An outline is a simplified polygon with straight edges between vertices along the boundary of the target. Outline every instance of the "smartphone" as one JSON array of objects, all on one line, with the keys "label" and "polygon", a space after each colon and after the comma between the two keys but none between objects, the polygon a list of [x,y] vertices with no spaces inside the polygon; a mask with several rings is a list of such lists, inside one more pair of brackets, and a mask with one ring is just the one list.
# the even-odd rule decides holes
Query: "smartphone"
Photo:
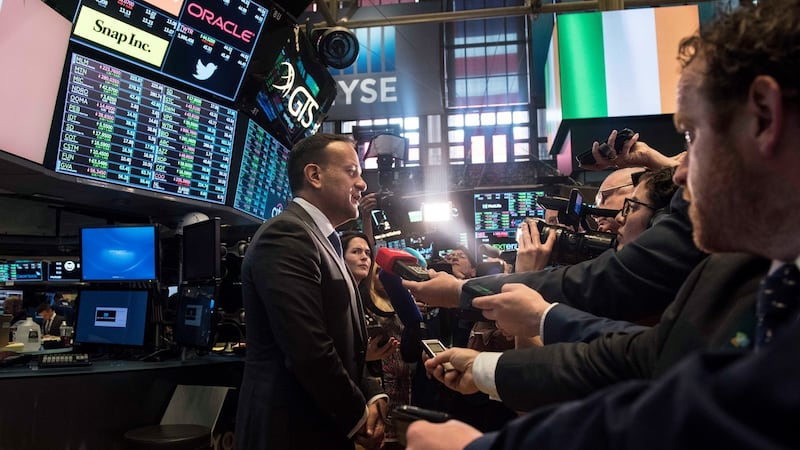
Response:
[{"label": "smartphone", "polygon": [[[423,339],[422,341],[423,349],[428,356],[432,358],[437,354],[444,352],[447,348],[442,342],[437,339]],[[447,362],[442,365],[445,372],[456,369],[454,367],[451,363]]]},{"label": "smartphone", "polygon": [[403,447],[407,446],[406,433],[409,424],[418,420],[425,420],[436,423],[442,423],[451,419],[450,415],[443,412],[421,408],[409,405],[401,405],[394,408],[391,412],[389,418],[396,429],[398,442]]},{"label": "smartphone", "polygon": [[367,327],[367,332],[369,337],[375,339],[379,339],[378,344],[377,342],[378,347],[383,347],[388,342],[390,337],[385,331],[382,326],[378,325],[371,325]]}]

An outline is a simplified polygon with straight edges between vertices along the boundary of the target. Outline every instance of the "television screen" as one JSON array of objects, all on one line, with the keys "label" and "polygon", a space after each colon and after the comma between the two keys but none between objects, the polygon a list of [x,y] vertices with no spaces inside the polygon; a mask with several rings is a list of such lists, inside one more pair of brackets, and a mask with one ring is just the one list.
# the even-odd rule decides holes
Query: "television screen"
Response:
[{"label": "television screen", "polygon": [[8,261],[0,263],[0,282],[39,282],[44,281],[44,269],[42,261],[32,260],[17,260],[15,261]]},{"label": "television screen", "polygon": [[287,165],[289,154],[289,150],[269,133],[249,118],[244,138],[236,141],[242,142],[241,159],[233,204],[235,209],[265,220],[280,214],[292,196],[289,185]]},{"label": "television screen", "polygon": [[[39,164],[44,162],[48,134],[59,88],[70,32],[70,22],[43,1],[0,1],[0,52],[3,56],[3,71],[0,86],[0,131],[0,149]],[[32,39],[32,30],[46,30],[46,39]]]},{"label": "television screen", "polygon": [[225,204],[230,161],[237,114],[234,110],[77,53],[71,53],[66,69],[65,93],[51,132],[51,142],[57,142],[47,162],[56,172],[194,199]]},{"label": "television screen", "polygon": [[525,218],[544,218],[544,209],[537,204],[536,198],[545,195],[544,191],[519,190],[521,191],[474,192],[474,225],[475,237],[478,244],[485,243],[494,245],[503,251],[511,251],[516,250],[516,231]]},{"label": "television screen", "polygon": [[50,261],[48,265],[48,281],[81,281],[81,272],[80,261],[76,259],[67,260]]},{"label": "television screen", "polygon": [[167,77],[229,100],[234,100],[269,13],[268,9],[251,0],[123,0],[112,2],[105,0],[82,0],[76,9],[72,39],[76,41]]},{"label": "television screen", "polygon": [[253,61],[244,80],[237,104],[240,110],[245,111],[286,145],[290,146],[300,139],[316,132],[336,96],[336,83],[326,68],[317,58],[304,32],[284,17],[279,20],[270,18],[278,22],[274,25],[270,24],[271,36],[274,41],[282,44],[276,57],[271,49],[258,52],[267,56],[262,59]]},{"label": "television screen", "polygon": [[150,281],[156,279],[156,265],[157,227],[153,225],[143,225],[139,226],[121,226],[81,228],[81,248],[82,280],[87,281]]},{"label": "television screen", "polygon": [[183,265],[183,281],[189,281],[211,280],[221,278],[221,258],[220,217],[184,226],[183,231]]},{"label": "television screen", "polygon": [[148,291],[144,290],[83,290],[78,294],[77,305],[77,316],[75,334],[75,342],[132,346],[143,346],[146,326]]},{"label": "television screen", "polygon": [[213,344],[213,326],[212,317],[215,307],[216,285],[183,285],[180,289],[174,332],[175,343],[185,346],[204,348],[210,348]]}]

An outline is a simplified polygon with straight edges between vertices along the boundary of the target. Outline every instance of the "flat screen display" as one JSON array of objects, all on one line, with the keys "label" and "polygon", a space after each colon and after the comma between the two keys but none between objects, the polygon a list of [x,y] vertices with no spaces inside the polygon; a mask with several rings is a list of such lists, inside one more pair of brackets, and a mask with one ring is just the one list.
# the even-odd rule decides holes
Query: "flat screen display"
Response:
[{"label": "flat screen display", "polygon": [[17,260],[15,261],[8,261],[0,263],[0,282],[39,282],[44,281],[44,266],[42,261],[32,260]]},{"label": "flat screen display", "polygon": [[213,344],[212,314],[215,307],[216,289],[215,285],[201,285],[195,286],[185,285],[180,288],[179,301],[174,332],[175,340],[178,344],[191,347],[210,348]]},{"label": "flat screen display", "polygon": [[[0,0],[0,53],[3,57],[2,82],[0,86],[0,143],[0,149],[39,164],[44,162],[48,134],[59,88],[70,34],[70,22],[43,1]],[[46,32],[46,38],[40,39],[32,38],[37,34]]]},{"label": "flat screen display", "polygon": [[522,191],[474,192],[474,223],[475,237],[478,244],[485,243],[494,245],[503,251],[512,251],[517,249],[516,238],[516,230],[526,218],[544,218],[544,209],[537,204],[536,198],[545,195],[544,191],[520,190]]},{"label": "flat screen display", "polygon": [[183,231],[183,280],[190,281],[212,280],[221,278],[221,244],[220,231],[221,221],[218,217],[201,222],[184,226]]},{"label": "flat screen display", "polygon": [[234,100],[268,15],[268,9],[251,0],[82,0],[78,6],[74,20],[72,39],[167,77],[229,100]]},{"label": "flat screen display", "polygon": [[[326,68],[316,57],[304,32],[284,18],[278,24],[270,25],[271,35],[276,42],[283,43],[276,56],[253,62],[243,83],[242,88],[237,104],[241,110],[246,111],[263,127],[267,129],[285,144],[291,146],[297,141],[316,132],[336,96],[336,83]],[[273,55],[272,51],[264,50],[264,54]]]},{"label": "flat screen display", "polygon": [[62,108],[56,115],[51,142],[57,141],[57,152],[50,163],[56,172],[198,200],[224,204],[226,194],[237,112],[232,109],[76,53],[71,53],[66,71],[66,91]]},{"label": "flat screen display", "polygon": [[48,265],[48,281],[81,281],[81,269],[80,262],[76,259],[67,260],[50,261]]},{"label": "flat screen display", "polygon": [[87,281],[150,281],[156,279],[156,264],[157,228],[153,225],[121,226],[86,228],[81,228],[81,248],[82,280]]},{"label": "flat screen display", "polygon": [[88,343],[133,346],[143,346],[146,326],[148,291],[144,290],[82,290],[78,296],[78,304],[75,337],[75,343]]},{"label": "flat screen display", "polygon": [[280,214],[291,197],[287,168],[289,149],[254,121],[249,118],[243,141],[242,156],[233,204],[235,209],[265,220]]}]

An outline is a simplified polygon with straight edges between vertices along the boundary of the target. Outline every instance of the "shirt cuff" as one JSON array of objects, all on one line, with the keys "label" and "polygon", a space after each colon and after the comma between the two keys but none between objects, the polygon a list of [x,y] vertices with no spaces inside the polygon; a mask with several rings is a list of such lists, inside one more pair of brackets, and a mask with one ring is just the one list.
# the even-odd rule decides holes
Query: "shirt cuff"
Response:
[{"label": "shirt cuff", "polygon": [[379,394],[372,397],[367,403],[365,407],[364,412],[361,418],[354,427],[347,435],[348,438],[352,438],[358,431],[363,425],[366,421],[369,413],[368,407],[378,400],[382,398],[388,399],[389,398],[387,394]]},{"label": "shirt cuff", "polygon": [[547,315],[553,307],[554,307],[560,303],[557,303],[559,302],[553,303],[543,312],[542,317],[540,321],[539,328],[539,335],[543,343],[546,344],[545,336],[544,332],[545,328],[545,322]]},{"label": "shirt cuff", "polygon": [[489,395],[494,400],[501,400],[496,388],[495,375],[496,367],[500,358],[503,353],[497,352],[481,352],[476,358],[473,363],[472,370],[473,379],[479,390]]}]

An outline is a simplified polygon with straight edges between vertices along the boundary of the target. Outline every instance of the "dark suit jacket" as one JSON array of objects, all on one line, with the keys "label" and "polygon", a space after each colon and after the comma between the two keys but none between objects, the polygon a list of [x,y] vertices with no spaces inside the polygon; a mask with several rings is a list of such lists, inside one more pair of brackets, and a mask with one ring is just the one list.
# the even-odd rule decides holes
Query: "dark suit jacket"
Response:
[{"label": "dark suit jacket", "polygon": [[45,328],[47,321],[42,321],[42,332],[44,335],[59,336],[60,334],[60,326],[63,321],[63,317],[56,314],[54,316],[49,330],[46,330]]},{"label": "dark suit jacket", "polygon": [[[647,230],[633,242],[618,251],[610,249],[593,259],[574,265],[559,267],[544,271],[480,277],[468,281],[466,285],[477,284],[499,292],[503,283],[523,283],[536,290],[549,302],[560,302],[597,315],[619,320],[637,321],[658,318],[669,303],[673,301],[681,285],[689,274],[706,255],[696,248],[692,239],[692,227],[688,215],[688,204],[682,197],[683,189],[678,189],[671,202],[671,213]],[[469,297],[469,293],[463,290],[462,297]],[[470,300],[463,298],[462,304]]]},{"label": "dark suit jacket", "polygon": [[254,236],[242,265],[243,300],[247,319],[247,356],[237,415],[236,439],[238,449],[353,449],[353,444],[346,436],[363,416],[367,399],[381,392],[379,381],[365,375],[366,333],[363,313],[354,280],[344,265],[337,262],[338,257],[311,218],[300,206],[292,202],[283,213],[262,225]]},{"label": "dark suit jacket", "polygon": [[588,342],[609,332],[624,332],[628,333],[648,330],[649,327],[638,325],[631,322],[619,321],[597,316],[561,303],[549,309],[544,322],[542,340],[545,345],[562,342]]},{"label": "dark suit jacket", "polygon": [[655,377],[667,370],[692,351],[700,349],[734,348],[748,348],[754,334],[754,308],[755,296],[760,280],[768,271],[769,261],[742,254],[718,254],[708,257],[691,275],[673,303],[665,312],[657,326],[628,333],[608,333],[588,343],[559,343],[537,348],[505,352],[499,360],[495,373],[496,383],[501,399],[513,409],[527,411],[544,404],[579,398],[605,387],[625,380]]},{"label": "dark suit jacket", "polygon": [[624,383],[597,393],[583,401],[567,403],[556,408],[546,408],[513,421],[500,432],[485,435],[467,446],[467,450],[566,449],[574,450],[635,449],[800,449],[800,435],[797,431],[797,418],[800,411],[800,391],[797,387],[800,376],[800,360],[797,355],[800,344],[800,321],[795,320],[785,334],[764,350],[753,353],[719,351],[693,354],[656,381],[636,381]]}]

